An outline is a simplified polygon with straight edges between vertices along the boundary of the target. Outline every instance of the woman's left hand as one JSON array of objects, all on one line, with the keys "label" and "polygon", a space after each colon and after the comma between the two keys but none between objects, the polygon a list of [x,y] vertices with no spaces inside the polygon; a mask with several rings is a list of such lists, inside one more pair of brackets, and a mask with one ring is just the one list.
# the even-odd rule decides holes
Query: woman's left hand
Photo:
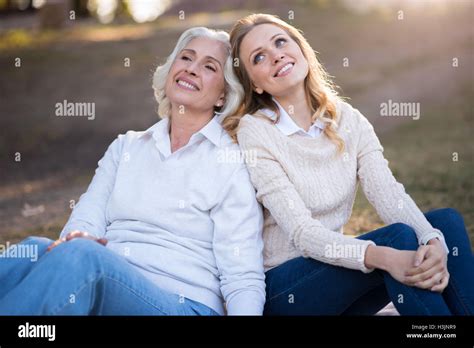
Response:
[{"label": "woman's left hand", "polygon": [[416,253],[414,267],[407,271],[406,278],[408,283],[419,288],[428,289],[432,291],[441,292],[445,289],[449,281],[449,273],[447,269],[447,255],[441,242],[437,239],[431,239],[426,246],[425,244],[419,247]]},{"label": "woman's left hand", "polygon": [[52,249],[65,242],[67,242],[73,239],[80,238],[89,239],[95,241],[97,241],[99,244],[106,245],[108,241],[104,238],[98,238],[94,236],[91,235],[87,232],[76,230],[70,232],[65,236],[67,237],[60,238],[53,242],[47,249],[48,252],[52,250]]}]

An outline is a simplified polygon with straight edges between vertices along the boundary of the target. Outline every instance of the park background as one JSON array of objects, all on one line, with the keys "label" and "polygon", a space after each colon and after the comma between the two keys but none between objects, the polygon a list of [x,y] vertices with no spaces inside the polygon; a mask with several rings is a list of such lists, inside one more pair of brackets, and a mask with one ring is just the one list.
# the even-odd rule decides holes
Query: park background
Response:
[{"label": "park background", "polygon": [[[445,207],[455,208],[463,214],[473,244],[474,238],[473,180],[474,167],[473,120],[473,1],[469,0],[325,0],[229,0],[175,1],[131,0],[127,1],[105,0],[0,0],[0,243],[14,243],[30,235],[56,238],[70,215],[72,205],[87,188],[99,160],[115,136],[128,130],[144,130],[158,121],[151,83],[153,71],[170,53],[181,33],[189,27],[204,26],[229,30],[237,18],[259,12],[275,14],[302,30],[344,96],[372,122],[385,150],[385,155],[395,176],[423,211]],[[384,225],[359,189],[352,218],[344,229],[347,234],[357,235]],[[419,103],[421,114],[418,120],[408,117],[381,117],[381,105],[390,101]],[[64,101],[95,103],[95,117],[55,117],[55,105]]]}]

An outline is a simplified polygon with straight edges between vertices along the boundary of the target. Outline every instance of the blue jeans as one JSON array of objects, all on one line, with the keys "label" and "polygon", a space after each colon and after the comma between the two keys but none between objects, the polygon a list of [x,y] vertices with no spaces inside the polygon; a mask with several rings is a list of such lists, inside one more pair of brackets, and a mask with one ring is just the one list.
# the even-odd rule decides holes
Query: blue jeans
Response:
[{"label": "blue jeans", "polygon": [[[447,208],[432,211],[424,214],[432,226],[442,231],[450,251],[448,258],[449,284],[442,294],[402,284],[393,278],[388,272],[377,270],[367,274],[360,271],[334,266],[308,258],[299,257],[288,261],[266,272],[267,298],[263,315],[373,315],[392,301],[398,311],[402,315],[474,315],[474,259],[462,216],[454,209]],[[390,247],[400,250],[415,250],[419,247],[415,233],[411,227],[401,223],[396,223],[363,235],[357,238],[374,241],[377,245]]]},{"label": "blue jeans", "polygon": [[18,245],[37,245],[38,259],[34,262],[27,258],[0,257],[0,315],[218,315],[215,311],[201,303],[162,290],[143,275],[119,255],[94,241],[83,239],[75,239],[59,245],[47,253],[46,249],[53,241],[47,238],[29,237]]}]

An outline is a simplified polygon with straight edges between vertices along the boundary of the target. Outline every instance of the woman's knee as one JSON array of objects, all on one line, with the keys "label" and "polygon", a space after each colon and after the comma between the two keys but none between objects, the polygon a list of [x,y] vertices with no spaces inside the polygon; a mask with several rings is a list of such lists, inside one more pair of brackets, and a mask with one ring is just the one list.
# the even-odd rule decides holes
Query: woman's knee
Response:
[{"label": "woman's knee", "polygon": [[442,232],[447,243],[452,242],[456,242],[460,240],[465,240],[469,241],[463,218],[460,212],[455,209],[451,208],[443,208],[439,209],[433,210],[425,214],[427,219],[433,227],[441,231]]},{"label": "woman's knee", "polygon": [[35,255],[36,259],[40,258],[46,253],[47,249],[54,241],[46,237],[30,236],[20,242],[19,245],[21,245],[28,248],[33,248],[28,250],[31,250]]},{"label": "woman's knee", "polygon": [[432,210],[426,213],[425,215],[427,219],[434,227],[439,228],[433,225],[442,225],[455,223],[464,225],[464,220],[460,212],[453,208],[442,208],[440,209]]},{"label": "woman's knee", "polygon": [[45,237],[35,236],[30,236],[19,242],[22,244],[34,245],[38,245],[39,247],[44,246],[49,246],[52,242],[53,244],[53,240],[50,239]]},{"label": "woman's knee", "polygon": [[60,244],[50,252],[56,257],[61,259],[60,261],[71,270],[80,270],[96,272],[102,271],[103,265],[102,259],[103,257],[103,252],[106,248],[95,241],[83,238],[77,238]]},{"label": "woman's knee", "polygon": [[402,223],[393,223],[390,227],[389,245],[397,249],[402,250],[417,250],[419,246],[417,236],[413,228],[406,224]]}]

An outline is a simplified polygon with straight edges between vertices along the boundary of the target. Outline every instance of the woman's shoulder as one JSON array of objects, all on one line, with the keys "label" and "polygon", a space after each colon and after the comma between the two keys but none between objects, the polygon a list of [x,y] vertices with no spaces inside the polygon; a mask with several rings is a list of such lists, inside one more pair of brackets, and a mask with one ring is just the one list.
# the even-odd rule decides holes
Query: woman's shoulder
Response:
[{"label": "woman's shoulder", "polygon": [[265,147],[269,146],[279,139],[281,132],[276,128],[274,120],[271,115],[269,115],[262,111],[258,111],[252,114],[247,114],[242,117],[240,121],[237,133],[238,142],[241,146],[250,142],[254,145],[265,146]]},{"label": "woman's shoulder", "polygon": [[144,140],[147,136],[151,136],[151,132],[149,130],[139,130],[141,131],[133,130],[128,130],[115,136],[109,145],[108,150],[119,153],[130,151],[136,147],[140,147]]},{"label": "woman's shoulder", "polygon": [[354,115],[356,110],[351,104],[344,100],[340,99],[336,101],[336,107],[337,117],[340,123],[341,122],[350,122],[355,120],[356,116]]},{"label": "woman's shoulder", "polygon": [[274,115],[270,113],[265,110],[260,110],[251,114],[246,114],[241,118],[237,134],[248,133],[260,134],[264,133],[265,134],[269,132],[273,133],[277,130],[275,126],[275,120]]},{"label": "woman's shoulder", "polygon": [[154,135],[152,134],[158,134],[159,137],[167,133],[166,128],[168,125],[169,119],[163,118],[156,122],[147,128],[143,130],[128,130],[123,133],[119,134],[116,138],[117,141],[123,144],[127,144],[128,145],[148,139]]},{"label": "woman's shoulder", "polygon": [[250,113],[244,115],[241,119],[241,124],[242,126],[251,127],[271,127],[274,123],[274,119],[272,115],[264,110],[259,110],[254,113],[250,114]]},{"label": "woman's shoulder", "polygon": [[354,129],[352,128],[359,129],[365,126],[370,126],[370,122],[368,120],[359,110],[349,103],[344,100],[339,100],[336,102],[337,118],[340,127],[347,129]]},{"label": "woman's shoulder", "polygon": [[123,133],[118,134],[115,139],[114,141],[121,145],[121,146],[128,145],[132,144],[146,135],[147,135],[147,132],[145,131],[128,130]]}]

